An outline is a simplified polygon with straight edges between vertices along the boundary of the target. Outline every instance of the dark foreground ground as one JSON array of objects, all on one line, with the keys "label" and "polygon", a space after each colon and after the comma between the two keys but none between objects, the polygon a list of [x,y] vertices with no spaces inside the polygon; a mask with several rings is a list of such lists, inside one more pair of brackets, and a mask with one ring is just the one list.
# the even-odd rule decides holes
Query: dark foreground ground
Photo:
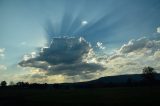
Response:
[{"label": "dark foreground ground", "polygon": [[0,106],[27,106],[36,106],[34,105],[41,106],[48,106],[46,105],[53,106],[74,106],[82,106],[86,105],[91,106],[95,105],[102,106],[119,105],[117,106],[122,105],[134,106],[139,105],[143,106],[148,105],[155,105],[153,104],[160,106],[160,87],[118,87],[116,88],[106,88],[86,89],[79,89],[67,90],[41,89],[1,89],[0,92]]}]

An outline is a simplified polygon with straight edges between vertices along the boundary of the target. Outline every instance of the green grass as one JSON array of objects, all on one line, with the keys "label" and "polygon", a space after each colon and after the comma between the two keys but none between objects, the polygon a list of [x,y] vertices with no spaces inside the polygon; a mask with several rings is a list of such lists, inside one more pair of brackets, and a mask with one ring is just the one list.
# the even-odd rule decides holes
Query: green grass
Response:
[{"label": "green grass", "polygon": [[70,104],[70,105],[74,104],[81,106],[84,104],[92,105],[93,104],[97,104],[116,105],[142,105],[146,104],[146,105],[150,104],[154,104],[159,103],[160,93],[160,87],[122,87],[120,88],[107,88],[87,89],[59,90],[49,90],[23,89],[14,89],[8,90],[6,89],[0,90],[0,103],[4,104],[5,105],[11,103],[14,105],[15,104],[35,105],[40,105],[53,104],[57,106],[58,105],[63,105]]}]

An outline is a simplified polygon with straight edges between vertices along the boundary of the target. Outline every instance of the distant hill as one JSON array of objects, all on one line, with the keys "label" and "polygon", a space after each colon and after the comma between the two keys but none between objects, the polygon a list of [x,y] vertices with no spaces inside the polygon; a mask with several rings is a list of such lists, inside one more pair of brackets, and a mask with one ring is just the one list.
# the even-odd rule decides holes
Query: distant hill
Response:
[{"label": "distant hill", "polygon": [[16,88],[29,89],[33,88],[38,89],[66,89],[83,88],[99,88],[112,87],[116,87],[133,86],[145,86],[156,85],[160,86],[160,74],[155,74],[155,79],[157,80],[148,81],[150,80],[144,80],[142,76],[142,74],[132,74],[130,75],[126,75],[110,76],[103,77],[93,80],[84,82],[68,83],[49,84],[45,83],[46,84],[33,83],[31,84],[23,82],[18,82],[18,84],[17,85],[2,87],[4,86],[0,87],[1,89],[6,88],[4,89],[9,88]]},{"label": "distant hill", "polygon": [[[133,84],[138,86],[142,86],[146,84],[146,83],[143,82],[143,79],[142,74],[129,74],[131,75],[126,75],[110,76],[102,77],[94,80],[83,82],[69,83],[53,84],[54,87],[61,88],[86,88],[103,87],[118,86],[129,86]],[[160,82],[160,74],[156,74],[155,77],[155,78],[159,81],[155,83],[155,82],[153,83],[157,85],[158,84],[159,86]]]},{"label": "distant hill", "polygon": [[[102,77],[98,79],[90,81],[87,82],[89,83],[126,83],[128,80],[129,79],[133,82],[139,82],[143,80],[142,74],[130,74],[126,75],[122,75],[114,76],[110,76]],[[155,76],[157,80],[160,80],[160,74],[156,74],[156,76]]]}]

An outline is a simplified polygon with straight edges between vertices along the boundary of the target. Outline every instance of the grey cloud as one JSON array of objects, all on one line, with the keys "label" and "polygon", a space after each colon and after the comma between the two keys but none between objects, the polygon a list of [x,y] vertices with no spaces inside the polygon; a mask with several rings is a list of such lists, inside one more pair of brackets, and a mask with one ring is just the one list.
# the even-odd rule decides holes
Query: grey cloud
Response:
[{"label": "grey cloud", "polygon": [[30,76],[33,78],[37,78],[41,79],[42,78],[47,78],[47,76],[45,75],[38,74],[34,74]]},{"label": "grey cloud", "polygon": [[125,44],[120,48],[119,52],[122,53],[126,53],[133,52],[137,50],[140,50],[144,48],[152,50],[154,52],[158,50],[159,48],[160,50],[160,41],[155,39],[149,39],[144,37],[142,38],[141,38],[137,40],[131,40],[127,43],[129,44]]},{"label": "grey cloud", "polygon": [[137,65],[139,63],[132,62],[128,62],[124,65]]},{"label": "grey cloud", "polygon": [[120,54],[112,54],[114,55],[109,56],[107,60],[109,61],[117,58],[122,57],[123,59],[124,55]]},{"label": "grey cloud", "polygon": [[128,44],[124,44],[120,49],[120,53],[128,53],[133,51],[136,50],[140,49],[146,46],[146,45],[149,40],[146,38],[141,38],[137,40],[133,40],[135,39],[129,41]]},{"label": "grey cloud", "polygon": [[62,38],[54,38],[51,43],[50,47],[48,48],[43,49],[41,53],[40,51],[40,56],[38,57],[37,58],[38,61],[46,61],[51,64],[56,64],[63,63],[68,64],[82,61],[83,57],[85,57],[89,52],[92,49],[89,43],[87,42],[82,38],[72,38],[64,37]]},{"label": "grey cloud", "polygon": [[[79,75],[86,74],[94,72],[101,70],[102,70],[106,69],[104,68],[99,64],[93,63],[77,63],[75,64],[66,64],[56,65],[55,67],[51,67],[49,70],[48,74],[50,75],[55,74],[61,74],[59,73],[73,76],[75,75]],[[59,71],[56,71],[57,70]]]},{"label": "grey cloud", "polygon": [[36,57],[30,58],[27,60],[22,60],[19,64],[20,66],[25,67],[33,67],[41,69],[46,71],[47,73],[47,75],[53,75],[62,74],[66,75],[71,76],[82,74],[90,73],[106,69],[102,66],[102,65],[95,62],[88,62],[86,61],[90,58],[97,58],[91,55],[93,53],[91,45],[83,38],[66,37],[62,37],[60,38],[53,38],[51,43],[49,47],[45,48],[42,48],[42,49]]}]

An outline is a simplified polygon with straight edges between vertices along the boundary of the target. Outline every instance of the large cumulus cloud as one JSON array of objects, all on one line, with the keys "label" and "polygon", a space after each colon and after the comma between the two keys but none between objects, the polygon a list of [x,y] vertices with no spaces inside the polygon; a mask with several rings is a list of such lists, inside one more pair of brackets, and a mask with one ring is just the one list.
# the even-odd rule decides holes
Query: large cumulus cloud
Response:
[{"label": "large cumulus cloud", "polygon": [[53,38],[51,43],[49,46],[49,47],[42,48],[40,52],[38,54],[32,53],[23,57],[25,57],[19,64],[20,66],[25,67],[33,67],[38,68],[44,71],[48,75],[56,75],[60,74],[70,76],[87,74],[88,73],[92,73],[106,69],[103,66],[97,62],[93,50],[91,46],[85,39],[81,37],[77,38],[73,37],[62,37],[58,38]]}]

